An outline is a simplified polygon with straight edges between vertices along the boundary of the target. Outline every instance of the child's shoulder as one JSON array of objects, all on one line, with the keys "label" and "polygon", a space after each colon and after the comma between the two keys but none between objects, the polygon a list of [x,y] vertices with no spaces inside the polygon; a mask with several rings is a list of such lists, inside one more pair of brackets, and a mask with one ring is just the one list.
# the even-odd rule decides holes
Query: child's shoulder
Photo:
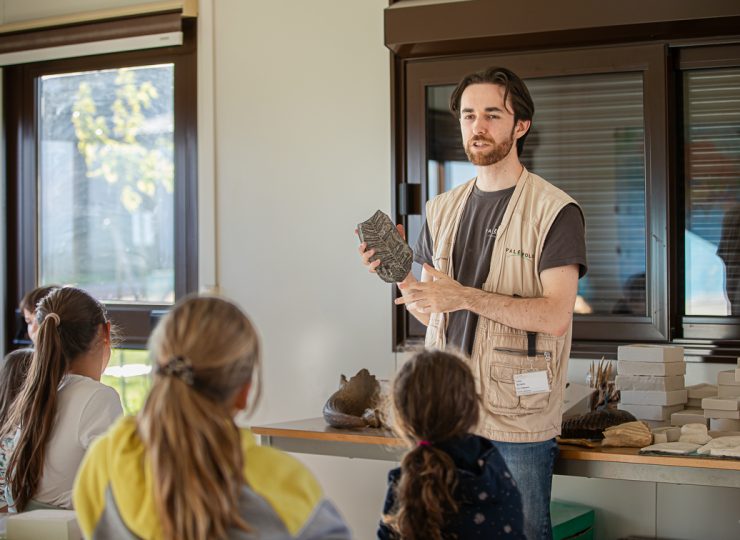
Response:
[{"label": "child's shoulder", "polygon": [[269,447],[257,445],[251,432],[246,429],[241,429],[242,449],[244,456],[244,475],[249,490],[269,503],[273,510],[289,530],[295,532],[306,526],[319,511],[324,512],[330,507],[324,498],[320,485],[312,473],[300,462],[291,456],[279,450]]},{"label": "child's shoulder", "polygon": [[274,488],[286,489],[309,499],[315,503],[323,497],[319,483],[306,466],[290,455],[277,449],[257,444],[251,431],[247,429],[241,429],[242,448],[244,456],[244,472],[248,483],[258,491],[276,489]]}]

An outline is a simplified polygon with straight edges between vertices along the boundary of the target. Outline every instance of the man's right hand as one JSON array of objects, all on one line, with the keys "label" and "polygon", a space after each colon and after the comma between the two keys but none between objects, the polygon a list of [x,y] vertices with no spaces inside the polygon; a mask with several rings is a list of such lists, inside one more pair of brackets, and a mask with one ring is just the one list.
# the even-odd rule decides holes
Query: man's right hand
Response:
[{"label": "man's right hand", "polygon": [[[375,269],[383,263],[379,259],[371,260],[375,253],[375,249],[368,249],[367,243],[361,242],[358,249],[364,266],[372,273],[377,273]],[[399,224],[395,226],[403,239],[406,240],[405,231],[403,225]],[[355,229],[355,234],[359,237],[358,229]]]},{"label": "man's right hand", "polygon": [[[377,273],[376,270],[382,263],[379,259],[371,260],[375,254],[375,249],[368,249],[367,243],[363,242],[359,246],[358,250],[364,266],[372,273]],[[404,295],[404,290],[418,281],[411,271],[409,273],[403,281],[397,283],[402,296]],[[429,324],[429,314],[419,312],[415,310],[413,305],[406,305],[407,310],[424,325]],[[406,240],[405,230],[402,224],[395,225],[403,239]],[[431,277],[426,275],[426,272],[422,272],[422,281],[428,281],[432,279]],[[355,233],[359,238],[358,230],[355,228]]]}]

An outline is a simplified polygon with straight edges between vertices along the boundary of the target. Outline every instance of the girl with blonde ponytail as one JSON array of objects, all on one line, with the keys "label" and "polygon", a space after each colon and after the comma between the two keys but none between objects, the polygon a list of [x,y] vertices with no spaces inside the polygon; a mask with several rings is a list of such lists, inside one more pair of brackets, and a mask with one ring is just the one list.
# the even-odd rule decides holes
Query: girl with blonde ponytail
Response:
[{"label": "girl with blonde ponytail", "polygon": [[10,507],[18,511],[48,507],[71,508],[71,495],[74,478],[85,452],[94,439],[105,431],[122,412],[120,398],[114,389],[100,383],[101,376],[109,361],[111,350],[111,326],[103,306],[83,290],[71,287],[56,288],[39,302],[34,313],[37,325],[36,344],[26,378],[3,423],[0,436],[14,436],[14,445],[8,461],[6,493]]},{"label": "girl with blonde ponytail", "polygon": [[219,297],[191,297],[179,302],[155,329],[149,344],[155,372],[152,389],[138,418],[124,418],[89,451],[76,482],[74,499],[78,520],[86,538],[196,540],[232,538],[245,539],[348,539],[350,533],[332,505],[323,498],[316,480],[303,466],[285,454],[271,448],[257,446],[250,430],[238,428],[232,419],[235,413],[246,408],[251,394],[259,392],[260,345],[252,323],[236,305]]},{"label": "girl with blonde ponytail", "polygon": [[486,538],[524,539],[522,504],[520,494],[502,457],[490,441],[470,433],[477,425],[479,413],[479,403],[472,374],[463,359],[451,353],[434,350],[419,353],[402,366],[393,383],[392,398],[397,432],[408,441],[411,447],[402,460],[401,467],[389,472],[389,488],[377,537],[383,540],[432,540]]}]

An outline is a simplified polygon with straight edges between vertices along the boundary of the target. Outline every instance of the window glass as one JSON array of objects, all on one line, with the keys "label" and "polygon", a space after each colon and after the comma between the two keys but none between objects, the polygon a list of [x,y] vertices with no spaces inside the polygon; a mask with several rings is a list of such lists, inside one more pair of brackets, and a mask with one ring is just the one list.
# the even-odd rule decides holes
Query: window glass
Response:
[{"label": "window glass", "polygon": [[104,302],[145,303],[170,303],[174,301],[174,64],[91,71],[39,77],[38,81],[39,261],[39,283],[73,284],[84,288]]},{"label": "window glass", "polygon": [[126,414],[136,414],[142,407],[151,386],[151,363],[148,351],[144,350],[120,349],[113,349],[110,361],[101,378],[101,382],[115,389],[121,398],[123,409]]},{"label": "window glass", "polygon": [[[575,312],[585,314],[623,314],[646,315],[645,172],[645,145],[642,73],[614,73],[603,75],[568,76],[525,80],[535,103],[534,121],[521,158],[527,168],[564,190],[581,204],[586,220],[588,273],[580,282]],[[460,137],[459,123],[448,111],[448,101],[454,85],[428,87],[427,95],[428,157],[427,168],[429,197],[450,189],[475,176],[475,169],[467,160]]]},{"label": "window glass", "polygon": [[689,71],[684,74],[685,175],[686,180],[685,199],[685,315],[723,316],[740,314],[740,68]]}]

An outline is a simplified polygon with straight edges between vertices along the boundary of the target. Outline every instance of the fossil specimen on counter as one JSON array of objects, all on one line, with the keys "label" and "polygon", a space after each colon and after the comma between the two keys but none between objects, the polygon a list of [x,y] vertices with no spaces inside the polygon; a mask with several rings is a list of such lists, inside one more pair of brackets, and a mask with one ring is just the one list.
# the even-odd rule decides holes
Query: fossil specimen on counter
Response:
[{"label": "fossil specimen on counter", "polygon": [[375,270],[382,280],[389,283],[399,282],[406,278],[411,269],[413,258],[413,251],[402,237],[389,217],[379,210],[371,218],[357,225],[358,234],[361,241],[367,243],[367,249],[374,249],[375,251],[372,261],[379,259],[382,264]]},{"label": "fossil specimen on counter", "polygon": [[341,428],[386,427],[385,416],[381,409],[383,401],[380,384],[375,377],[367,369],[363,369],[348,380],[343,374],[340,378],[340,389],[330,396],[323,408],[323,415],[326,422],[332,427]]},{"label": "fossil specimen on counter", "polygon": [[638,421],[633,421],[606,428],[603,433],[604,439],[601,446],[626,447],[634,447],[641,448],[652,444],[653,440],[653,436],[649,428],[644,422]]},{"label": "fossil specimen on counter", "polygon": [[576,439],[580,438],[589,439],[604,439],[603,433],[607,428],[636,420],[634,416],[627,411],[610,408],[602,408],[585,414],[572,417],[564,421],[562,425],[562,432],[561,437],[568,439]]}]

